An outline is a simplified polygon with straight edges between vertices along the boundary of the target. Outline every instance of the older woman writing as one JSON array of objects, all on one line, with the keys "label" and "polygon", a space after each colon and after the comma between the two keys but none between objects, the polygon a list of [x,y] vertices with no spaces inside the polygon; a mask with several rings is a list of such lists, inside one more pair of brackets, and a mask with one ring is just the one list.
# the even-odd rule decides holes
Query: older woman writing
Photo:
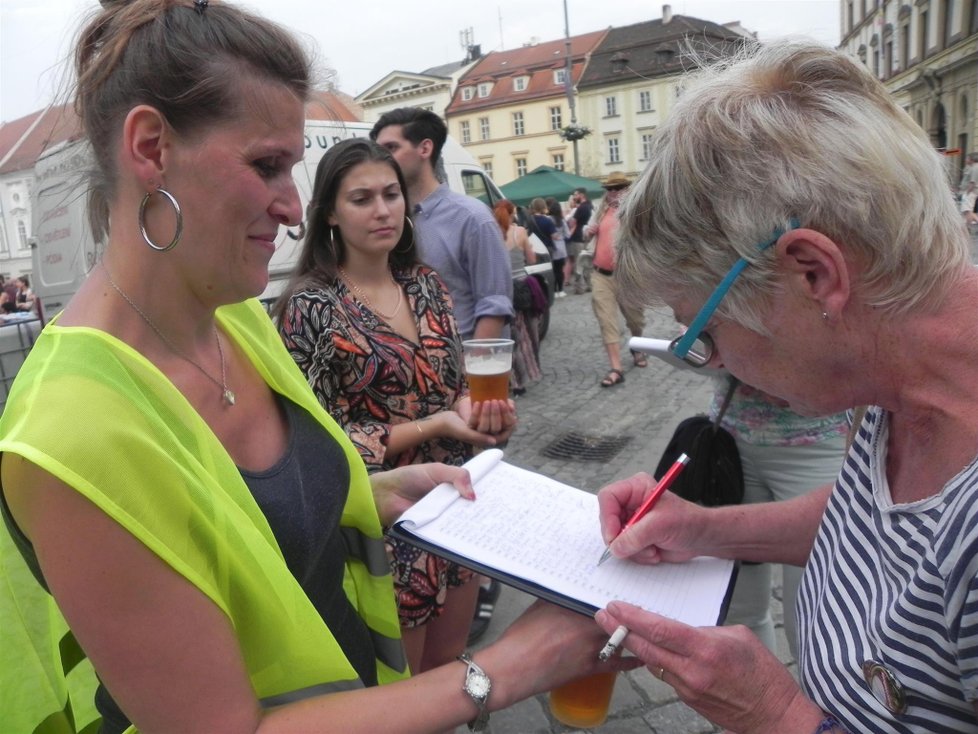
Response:
[{"label": "older woman writing", "polygon": [[650,563],[684,560],[700,554],[807,565],[799,597],[800,683],[742,627],[694,629],[616,602],[597,617],[609,632],[624,623],[631,631],[624,644],[701,714],[734,732],[974,732],[978,726],[978,392],[978,272],[969,263],[968,237],[948,189],[945,172],[926,135],[861,64],[838,51],[800,42],[772,44],[722,70],[709,70],[690,85],[656,138],[650,164],[624,205],[617,273],[625,295],[646,303],[658,296],[689,329],[674,344],[675,354],[695,365],[722,366],[741,379],[786,401],[793,411],[814,416],[865,404],[870,406],[835,484],[789,501],[705,510],[669,495],[647,517],[619,537],[619,530],[651,483],[644,474],[613,484],[600,492],[602,530],[615,555]]}]

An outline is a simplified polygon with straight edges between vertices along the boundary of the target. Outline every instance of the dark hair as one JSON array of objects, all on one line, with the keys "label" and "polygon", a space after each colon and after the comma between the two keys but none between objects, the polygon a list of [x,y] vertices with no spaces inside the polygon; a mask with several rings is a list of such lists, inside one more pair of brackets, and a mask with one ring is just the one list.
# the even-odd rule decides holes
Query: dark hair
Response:
[{"label": "dark hair", "polygon": [[310,89],[310,60],[291,34],[275,24],[227,3],[216,3],[199,8],[188,0],[102,0],[102,7],[80,33],[75,52],[76,87],[75,106],[93,151],[98,170],[92,171],[90,217],[97,241],[108,225],[108,202],[114,194],[116,183],[114,149],[126,115],[136,105],[145,104],[157,109],[177,134],[187,136],[233,118],[243,110],[242,79],[280,82],[305,103]]},{"label": "dark hair", "polygon": [[584,187],[579,187],[574,189],[574,193],[578,193],[583,195],[588,198],[588,193],[586,188]]},{"label": "dark hair", "polygon": [[[358,165],[369,162],[380,162],[389,165],[395,173],[403,196],[406,196],[406,184],[399,166],[389,151],[372,141],[364,138],[352,138],[338,142],[328,150],[318,164],[311,198],[306,211],[306,232],[302,249],[287,285],[271,310],[272,318],[279,322],[293,294],[303,288],[316,285],[329,287],[337,278],[338,268],[345,261],[345,245],[339,227],[329,226],[328,219],[334,213],[338,193],[347,174]],[[388,257],[391,269],[406,270],[419,262],[413,228],[405,207],[405,221],[399,241]]]},{"label": "dark hair", "polygon": [[28,277],[26,274],[22,274],[17,278],[22,281],[25,287],[30,288],[30,282]]},{"label": "dark hair", "polygon": [[564,218],[562,208],[559,202],[553,197],[547,197],[545,200],[548,214],[554,219],[559,228],[562,223]]},{"label": "dark hair", "polygon": [[386,127],[396,125],[401,126],[401,132],[402,136],[416,146],[426,139],[432,140],[433,152],[431,159],[432,168],[436,171],[447,136],[447,124],[434,112],[417,107],[402,107],[390,111],[382,115],[375,124],[370,133],[370,138],[375,141],[381,131]]}]

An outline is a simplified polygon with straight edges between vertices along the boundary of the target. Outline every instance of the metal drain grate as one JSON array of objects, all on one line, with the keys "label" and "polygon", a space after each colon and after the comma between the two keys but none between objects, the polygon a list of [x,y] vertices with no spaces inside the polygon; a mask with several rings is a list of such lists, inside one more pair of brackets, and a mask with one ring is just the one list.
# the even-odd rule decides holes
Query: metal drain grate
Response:
[{"label": "metal drain grate", "polygon": [[569,432],[560,436],[544,448],[541,453],[549,458],[567,459],[594,462],[607,462],[615,456],[633,439],[629,436],[588,436],[573,432]]}]

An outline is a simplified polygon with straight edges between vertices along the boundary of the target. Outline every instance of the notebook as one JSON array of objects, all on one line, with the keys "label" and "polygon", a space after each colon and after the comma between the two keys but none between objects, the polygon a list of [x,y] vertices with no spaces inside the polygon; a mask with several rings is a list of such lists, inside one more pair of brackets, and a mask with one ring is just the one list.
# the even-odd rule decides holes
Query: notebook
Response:
[{"label": "notebook", "polygon": [[613,557],[598,568],[597,563],[605,547],[600,534],[597,496],[503,461],[502,450],[486,450],[466,464],[474,484],[476,501],[465,500],[449,483],[437,487],[394,522],[389,534],[526,592],[589,616],[613,600],[621,600],[694,626],[709,626],[723,622],[737,569],[733,561],[702,556],[683,563],[643,565]]}]

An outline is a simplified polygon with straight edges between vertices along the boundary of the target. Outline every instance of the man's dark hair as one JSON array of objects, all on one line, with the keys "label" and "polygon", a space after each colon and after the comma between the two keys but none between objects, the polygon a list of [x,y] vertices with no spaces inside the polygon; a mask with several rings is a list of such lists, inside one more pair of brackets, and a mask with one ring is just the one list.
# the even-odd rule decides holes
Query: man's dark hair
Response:
[{"label": "man's dark hair", "polygon": [[583,187],[579,187],[575,189],[574,188],[574,193],[578,193],[584,195],[586,198],[588,195],[587,189]]},{"label": "man's dark hair", "polygon": [[401,126],[402,136],[416,146],[426,139],[432,140],[433,146],[433,153],[431,159],[432,168],[436,170],[447,135],[447,125],[438,115],[431,111],[416,107],[402,107],[390,111],[382,115],[373,127],[370,133],[370,138],[375,141],[383,128],[394,125]]}]

